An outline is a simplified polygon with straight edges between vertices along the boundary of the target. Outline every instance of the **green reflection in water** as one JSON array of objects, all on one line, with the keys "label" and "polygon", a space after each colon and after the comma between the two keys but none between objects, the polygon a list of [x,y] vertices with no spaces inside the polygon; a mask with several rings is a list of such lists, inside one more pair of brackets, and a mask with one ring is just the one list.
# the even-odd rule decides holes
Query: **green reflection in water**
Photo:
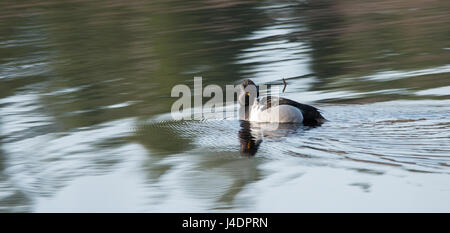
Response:
[{"label": "green reflection in water", "polygon": [[[249,162],[239,167],[232,161],[236,152],[199,151],[195,143],[196,138],[183,137],[180,127],[163,127],[164,124],[146,123],[149,118],[169,111],[174,99],[169,97],[172,86],[182,83],[192,85],[193,75],[204,76],[204,85],[213,84],[226,85],[245,78],[259,78],[260,72],[270,70],[270,62],[258,62],[242,63],[242,56],[250,50],[258,50],[260,45],[283,40],[285,44],[306,43],[308,50],[301,51],[309,60],[310,73],[301,74],[314,79],[306,94],[288,86],[287,92],[298,99],[312,91],[320,91],[325,94],[317,102],[352,103],[364,103],[390,100],[449,99],[449,94],[417,95],[418,91],[450,86],[449,72],[433,73],[432,69],[447,66],[450,59],[449,6],[446,1],[406,1],[393,3],[389,1],[363,2],[351,0],[329,1],[324,0],[307,3],[293,3],[281,0],[281,5],[268,1],[153,1],[144,3],[139,1],[28,1],[24,3],[7,0],[0,3],[0,101],[27,93],[36,97],[36,109],[24,111],[17,118],[43,112],[49,119],[45,127],[30,127],[10,135],[0,126],[0,139],[3,144],[12,138],[19,140],[38,135],[55,134],[70,135],[82,130],[96,128],[103,123],[121,119],[136,119],[135,128],[129,128],[129,135],[110,135],[107,139],[91,142],[96,149],[111,148],[137,142],[149,151],[149,162],[145,165],[151,180],[157,180],[173,168],[171,164],[153,164],[170,155],[186,153],[190,155],[195,154],[201,158],[211,155],[207,160],[200,159],[195,169],[203,174],[212,169],[219,169],[224,177],[231,177],[232,184],[219,200],[231,206],[234,198],[246,185],[261,179],[259,168],[260,161]],[[0,205],[27,205],[28,201],[21,193],[19,199],[2,199]],[[369,78],[386,71],[400,72],[399,78]],[[275,25],[280,28],[301,29],[270,35],[268,28]],[[5,170],[5,153],[0,150],[0,171]],[[432,71],[408,76],[404,73],[428,69]],[[264,38],[250,38],[256,32],[263,32]],[[344,97],[339,92],[351,92],[357,96]],[[121,159],[114,159],[107,166],[115,166]],[[291,59],[299,60],[300,54],[295,54]],[[282,72],[274,81],[284,78]],[[0,107],[9,106],[6,100]],[[302,78],[290,80],[301,82]]]}]

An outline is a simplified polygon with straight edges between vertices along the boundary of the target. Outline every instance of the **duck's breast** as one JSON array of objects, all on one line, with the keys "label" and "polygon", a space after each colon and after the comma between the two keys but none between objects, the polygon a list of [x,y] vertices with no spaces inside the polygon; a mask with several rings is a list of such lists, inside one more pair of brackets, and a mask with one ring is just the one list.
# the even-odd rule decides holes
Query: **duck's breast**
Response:
[{"label": "duck's breast", "polygon": [[303,122],[303,117],[302,112],[296,107],[289,105],[277,105],[279,106],[274,106],[267,109],[255,107],[252,108],[250,114],[250,121],[261,122],[278,122],[282,123],[297,122]]}]

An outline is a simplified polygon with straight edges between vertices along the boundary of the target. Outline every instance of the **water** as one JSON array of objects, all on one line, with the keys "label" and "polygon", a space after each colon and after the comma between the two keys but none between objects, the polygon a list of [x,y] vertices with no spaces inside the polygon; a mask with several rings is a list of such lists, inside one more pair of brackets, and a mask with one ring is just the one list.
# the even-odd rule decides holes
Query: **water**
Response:
[{"label": "water", "polygon": [[[450,74],[449,6],[446,1],[388,1],[364,2],[348,0],[332,1],[154,1],[146,3],[135,1],[29,1],[25,3],[7,0],[0,3],[0,212],[142,212],[252,211],[277,212],[355,211],[396,212],[423,211],[450,212]],[[259,83],[280,83],[284,77],[289,85],[281,96],[319,107],[328,121],[319,128],[283,126],[277,129],[230,120],[174,121],[170,117],[170,106],[177,98],[170,98],[170,89],[177,84],[193,85],[193,76],[203,76],[203,84],[233,85],[248,77]]]}]

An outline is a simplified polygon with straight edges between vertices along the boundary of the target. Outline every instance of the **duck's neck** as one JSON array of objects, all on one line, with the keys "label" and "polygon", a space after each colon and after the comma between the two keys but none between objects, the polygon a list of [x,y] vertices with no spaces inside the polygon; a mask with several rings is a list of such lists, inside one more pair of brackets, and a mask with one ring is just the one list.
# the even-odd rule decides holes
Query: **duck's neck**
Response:
[{"label": "duck's neck", "polygon": [[249,117],[250,117],[250,113],[252,106],[248,105],[246,106],[241,106],[239,109],[239,113],[238,111],[239,116],[239,120],[243,120],[248,121]]}]

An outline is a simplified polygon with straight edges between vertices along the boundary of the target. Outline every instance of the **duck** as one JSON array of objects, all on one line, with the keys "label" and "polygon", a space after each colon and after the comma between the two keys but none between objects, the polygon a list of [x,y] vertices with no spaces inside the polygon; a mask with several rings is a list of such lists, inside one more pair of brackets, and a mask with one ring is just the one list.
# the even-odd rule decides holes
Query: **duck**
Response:
[{"label": "duck", "polygon": [[252,122],[271,123],[301,123],[306,126],[321,126],[326,120],[317,108],[306,104],[299,103],[293,100],[276,96],[266,96],[262,98],[259,98],[259,89],[253,81],[249,79],[245,79],[240,85],[240,90],[238,99],[241,106],[241,109],[245,111],[245,118],[244,120]]}]

